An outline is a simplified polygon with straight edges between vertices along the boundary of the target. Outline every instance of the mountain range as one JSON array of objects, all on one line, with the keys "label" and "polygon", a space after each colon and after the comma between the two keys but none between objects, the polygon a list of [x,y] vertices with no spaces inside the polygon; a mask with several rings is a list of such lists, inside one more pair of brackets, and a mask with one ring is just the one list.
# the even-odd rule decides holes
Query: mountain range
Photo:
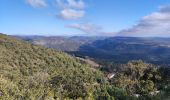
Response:
[{"label": "mountain range", "polygon": [[170,61],[170,38],[146,37],[85,37],[81,36],[67,37],[56,37],[58,36],[50,37],[36,37],[32,38],[28,37],[24,37],[24,38],[21,36],[17,38],[20,38],[26,40],[28,40],[34,44],[52,48],[59,50],[64,51],[68,53],[79,57],[86,58],[86,57],[94,59],[99,62],[103,61],[105,62],[126,63],[131,60],[143,60],[143,61],[155,64],[161,65],[166,64],[170,64],[169,59]]}]

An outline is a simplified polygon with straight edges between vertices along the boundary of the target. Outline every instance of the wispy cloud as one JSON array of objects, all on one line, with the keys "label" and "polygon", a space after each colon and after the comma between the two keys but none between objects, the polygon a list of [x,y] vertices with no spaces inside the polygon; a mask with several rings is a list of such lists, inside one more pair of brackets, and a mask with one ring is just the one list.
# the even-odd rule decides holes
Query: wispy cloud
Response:
[{"label": "wispy cloud", "polygon": [[62,8],[67,8],[80,9],[84,9],[85,7],[85,2],[84,4],[83,0],[56,0],[58,6]]},{"label": "wispy cloud", "polygon": [[81,23],[79,24],[72,24],[65,26],[67,27],[77,29],[85,33],[87,34],[85,35],[92,36],[114,36],[117,34],[114,32],[106,32],[102,30],[104,29],[100,26],[90,23]]},{"label": "wispy cloud", "polygon": [[159,10],[159,11],[153,13],[149,15],[145,16],[140,20],[138,24],[129,29],[123,30],[122,31],[118,33],[118,35],[127,36],[160,36],[164,35],[165,36],[169,35],[170,37],[170,5],[165,5],[167,6],[161,6]]},{"label": "wispy cloud", "polygon": [[47,5],[46,0],[26,0],[27,3],[33,7],[46,7]]},{"label": "wispy cloud", "polygon": [[89,23],[83,23],[79,24],[73,24],[67,25],[67,27],[72,28],[73,28],[77,29],[86,33],[97,34],[95,33],[100,33],[102,29],[100,26],[97,26],[93,24]]},{"label": "wispy cloud", "polygon": [[67,9],[63,9],[58,15],[60,18],[68,20],[75,20],[81,18],[85,15],[85,12],[81,10]]},{"label": "wispy cloud", "polygon": [[59,6],[61,10],[60,10],[59,14],[58,14],[60,18],[68,20],[74,20],[79,19],[83,17],[84,17],[85,13],[85,2],[84,4],[83,0],[56,0],[57,4],[57,6]]}]

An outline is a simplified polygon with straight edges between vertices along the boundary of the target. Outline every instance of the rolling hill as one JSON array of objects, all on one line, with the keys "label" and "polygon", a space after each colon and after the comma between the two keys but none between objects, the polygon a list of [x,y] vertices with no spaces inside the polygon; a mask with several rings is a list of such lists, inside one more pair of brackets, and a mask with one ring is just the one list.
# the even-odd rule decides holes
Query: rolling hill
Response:
[{"label": "rolling hill", "polygon": [[92,43],[97,40],[102,40],[106,38],[107,37],[91,37],[75,36],[71,37],[61,36],[11,36],[13,37],[27,41],[31,42],[32,43],[37,45],[41,45],[49,48],[53,48],[59,50],[68,52],[66,51],[75,51],[79,50],[79,47],[83,45]]}]

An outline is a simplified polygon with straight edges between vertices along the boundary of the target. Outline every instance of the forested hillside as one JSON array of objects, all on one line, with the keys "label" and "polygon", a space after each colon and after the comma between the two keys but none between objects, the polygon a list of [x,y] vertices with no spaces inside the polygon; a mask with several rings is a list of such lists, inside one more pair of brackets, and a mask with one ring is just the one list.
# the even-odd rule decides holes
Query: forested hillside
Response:
[{"label": "forested hillside", "polygon": [[68,98],[72,99],[81,98],[91,98],[91,95],[95,89],[93,84],[97,84],[96,80],[101,78],[101,73],[91,68],[86,64],[82,64],[77,60],[70,56],[62,52],[57,51],[52,49],[45,48],[40,46],[36,46],[32,44],[19,40],[17,40],[6,35],[0,34],[0,99],[5,100],[42,100],[46,99],[50,100],[58,98]]},{"label": "forested hillside", "polygon": [[49,49],[41,46],[37,46],[27,42],[10,37],[6,35],[0,34],[0,99],[5,100],[68,100],[169,100],[170,96],[170,76],[169,74],[170,70],[167,66],[160,67],[160,68],[152,64],[146,63],[142,61],[130,61],[126,64],[117,65],[113,63],[113,64],[97,67],[97,69],[91,68],[89,65],[82,61],[80,61],[74,57],[70,56],[67,54],[53,49]]}]

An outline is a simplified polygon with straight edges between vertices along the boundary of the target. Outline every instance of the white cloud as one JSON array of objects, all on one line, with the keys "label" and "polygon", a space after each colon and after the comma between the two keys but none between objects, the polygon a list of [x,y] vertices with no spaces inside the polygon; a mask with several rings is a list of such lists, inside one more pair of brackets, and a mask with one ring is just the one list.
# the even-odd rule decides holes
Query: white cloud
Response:
[{"label": "white cloud", "polygon": [[46,7],[47,6],[47,2],[46,4],[45,0],[26,0],[26,2],[30,5],[34,7]]},{"label": "white cloud", "polygon": [[170,5],[165,5],[167,6],[161,6],[159,10],[159,11],[153,13],[149,15],[145,16],[140,20],[138,24],[129,29],[123,30],[122,31],[118,33],[118,35],[129,36],[162,36],[169,35],[170,37]]},{"label": "white cloud", "polygon": [[84,17],[85,13],[85,2],[84,4],[83,0],[56,0],[57,4],[57,6],[59,6],[61,10],[59,14],[58,14],[60,18],[68,20],[72,20],[79,19],[83,17]]},{"label": "white cloud", "polygon": [[66,26],[68,27],[77,29],[86,33],[96,34],[100,34],[102,30],[103,29],[99,26],[93,25],[95,24],[86,23],[83,23],[79,24],[71,24]]},{"label": "white cloud", "polygon": [[[52,0],[55,2],[56,1],[57,6],[59,7],[59,11],[57,15],[60,16],[58,17],[66,20],[76,20],[81,18],[85,16],[85,4],[83,0]],[[37,7],[46,7],[48,5],[47,0],[25,0],[27,4],[31,5],[31,6],[36,8]]]}]

